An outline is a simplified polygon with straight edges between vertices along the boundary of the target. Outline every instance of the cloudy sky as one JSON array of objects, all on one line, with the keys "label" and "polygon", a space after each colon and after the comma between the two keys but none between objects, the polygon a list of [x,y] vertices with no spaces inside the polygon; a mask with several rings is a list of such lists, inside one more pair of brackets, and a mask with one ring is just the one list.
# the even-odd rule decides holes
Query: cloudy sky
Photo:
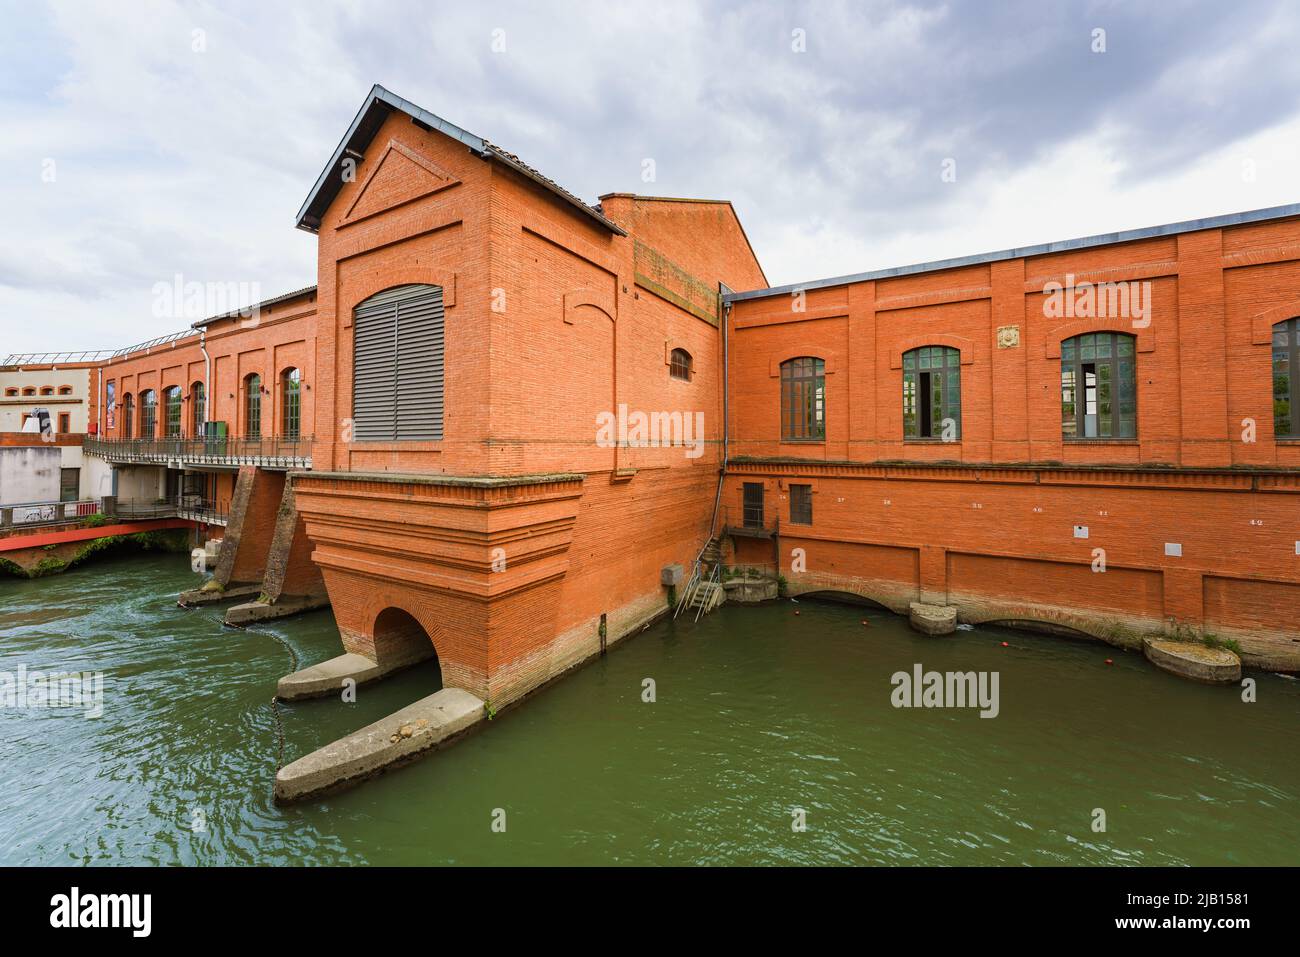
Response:
[{"label": "cloudy sky", "polygon": [[[1300,201],[1300,12],[1285,2],[847,2],[442,2],[53,2],[0,0],[0,211],[0,352],[113,348],[185,328],[190,316],[157,314],[155,285],[174,280],[247,284],[265,297],[315,283],[315,237],[293,228],[293,216],[372,85],[376,82],[518,155],[588,201],[614,190],[733,200],[772,285],[907,263]],[[642,182],[645,159],[654,159],[655,182]]]}]

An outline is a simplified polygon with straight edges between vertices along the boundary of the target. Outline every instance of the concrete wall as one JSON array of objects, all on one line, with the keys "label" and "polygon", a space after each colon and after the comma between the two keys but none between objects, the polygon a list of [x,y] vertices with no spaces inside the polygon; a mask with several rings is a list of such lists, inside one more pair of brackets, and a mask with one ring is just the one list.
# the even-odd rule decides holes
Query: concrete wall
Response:
[{"label": "concrete wall", "polygon": [[0,433],[21,431],[23,419],[35,407],[46,408],[50,413],[52,429],[59,431],[60,413],[68,413],[68,426],[63,432],[83,435],[96,420],[98,405],[95,399],[96,368],[73,365],[69,366],[42,366],[0,369]]},{"label": "concrete wall", "polygon": [[58,502],[60,497],[60,468],[61,454],[58,447],[30,447],[0,447],[0,505],[31,503]]},{"label": "concrete wall", "polygon": [[165,496],[166,488],[166,468],[161,466],[141,465],[123,465],[116,468],[118,475],[118,486],[117,497],[119,501],[126,502],[135,501],[146,504],[151,503]]}]

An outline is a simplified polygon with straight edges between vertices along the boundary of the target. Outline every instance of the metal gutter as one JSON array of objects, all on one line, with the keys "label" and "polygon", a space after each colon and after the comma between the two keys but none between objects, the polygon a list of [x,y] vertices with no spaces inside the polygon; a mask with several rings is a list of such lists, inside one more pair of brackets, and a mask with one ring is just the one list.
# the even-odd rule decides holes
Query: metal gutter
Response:
[{"label": "metal gutter", "polygon": [[728,303],[854,283],[878,280],[961,267],[1129,242],[1153,238],[1300,216],[1300,204],[1285,205],[1085,237],[884,269],[805,282],[728,294],[723,299]]}]

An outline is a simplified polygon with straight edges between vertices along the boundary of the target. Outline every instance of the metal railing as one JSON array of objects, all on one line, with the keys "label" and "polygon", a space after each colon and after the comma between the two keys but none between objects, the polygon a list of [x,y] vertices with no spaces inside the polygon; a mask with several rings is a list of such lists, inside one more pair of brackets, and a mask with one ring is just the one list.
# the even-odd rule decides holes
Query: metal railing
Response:
[{"label": "metal railing", "polygon": [[117,462],[155,464],[165,465],[178,462],[182,464],[254,465],[285,468],[311,468],[313,437],[172,437],[150,438],[109,438],[88,436],[83,443],[83,452]]},{"label": "metal railing", "polygon": [[764,508],[750,505],[734,506],[728,505],[723,507],[723,526],[727,533],[745,536],[766,538],[771,537],[777,530],[777,520],[775,516],[769,517]]},{"label": "metal railing", "polygon": [[186,495],[177,501],[139,500],[105,500],[100,498],[65,502],[26,503],[0,507],[0,529],[25,529],[56,525],[79,523],[97,516],[100,524],[114,524],[126,522],[179,518],[210,525],[228,525],[230,506],[229,500],[212,501],[193,495]]},{"label": "metal railing", "polygon": [[204,524],[225,526],[229,523],[230,504],[229,500],[213,501],[186,495],[175,507],[175,513],[177,517]]},{"label": "metal railing", "polygon": [[102,508],[102,499],[87,499],[74,501],[17,504],[0,508],[0,527],[13,527],[26,528],[75,522],[99,513]]}]

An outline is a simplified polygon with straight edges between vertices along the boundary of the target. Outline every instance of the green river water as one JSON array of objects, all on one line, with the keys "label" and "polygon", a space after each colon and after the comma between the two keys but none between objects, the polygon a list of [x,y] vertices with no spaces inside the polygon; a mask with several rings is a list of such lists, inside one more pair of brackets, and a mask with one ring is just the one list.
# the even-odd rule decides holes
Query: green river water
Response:
[{"label": "green river water", "polygon": [[[699,623],[658,623],[444,751],[348,791],[300,806],[278,809],[270,799],[279,746],[270,701],[276,679],[291,669],[291,647],[301,668],[341,652],[328,611],[242,631],[221,628],[219,610],[180,610],[174,596],[197,581],[182,555],[112,557],[39,581],[0,578],[0,668],[104,672],[104,710],[96,720],[65,709],[0,708],[0,863],[5,864],[1082,864],[1300,865],[1300,682],[1258,672],[1258,702],[1242,703],[1240,688],[1202,687],[1159,672],[1138,656],[1089,642],[983,628],[925,640],[888,612],[811,601],[724,608]],[[437,666],[423,666],[359,691],[355,705],[329,698],[282,706],[286,762],[437,689]],[[1001,713],[985,720],[974,710],[893,708],[890,676],[919,662],[929,671],[998,671]],[[656,701],[642,702],[644,678],[654,678]],[[1096,808],[1106,811],[1106,832],[1091,829]],[[793,808],[805,810],[806,831],[793,830]],[[492,829],[496,808],[505,811],[505,832]]]}]

